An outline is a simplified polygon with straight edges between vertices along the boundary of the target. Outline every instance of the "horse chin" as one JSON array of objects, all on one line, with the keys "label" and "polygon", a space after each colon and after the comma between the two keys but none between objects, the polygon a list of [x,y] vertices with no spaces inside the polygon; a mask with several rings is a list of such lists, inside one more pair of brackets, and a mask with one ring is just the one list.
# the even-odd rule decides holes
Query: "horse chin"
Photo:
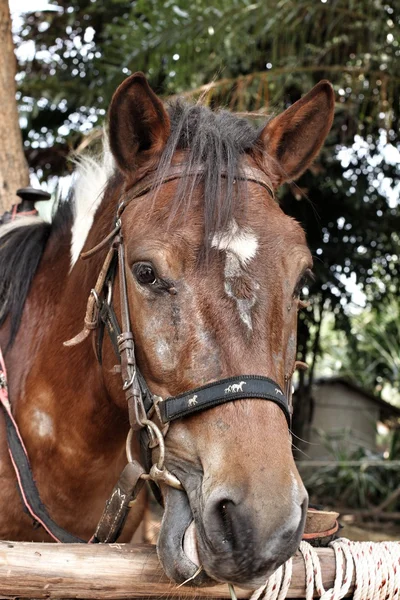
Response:
[{"label": "horse chin", "polygon": [[192,514],[186,492],[170,488],[166,491],[164,499],[165,507],[157,548],[159,559],[167,576],[178,584],[187,583],[198,587],[216,585],[216,581],[211,579],[203,569],[196,575],[200,567],[200,563],[197,548],[196,532]]}]

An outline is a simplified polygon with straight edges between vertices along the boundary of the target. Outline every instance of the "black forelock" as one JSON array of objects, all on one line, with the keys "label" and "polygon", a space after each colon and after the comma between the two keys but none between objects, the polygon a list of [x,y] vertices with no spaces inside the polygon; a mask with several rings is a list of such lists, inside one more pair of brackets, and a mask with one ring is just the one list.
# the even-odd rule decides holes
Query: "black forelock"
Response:
[{"label": "black forelock", "polygon": [[[187,151],[185,162],[185,170],[171,208],[171,215],[183,214],[190,204],[195,186],[200,182],[203,186],[204,208],[204,234],[205,248],[212,234],[219,230],[225,229],[235,213],[239,200],[243,200],[241,192],[243,185],[236,185],[240,163],[244,155],[256,147],[260,131],[246,120],[224,110],[213,111],[209,108],[200,104],[190,105],[179,99],[170,103],[167,108],[171,124],[171,132],[157,170],[157,184],[160,184],[168,172],[175,151]],[[184,175],[196,171],[200,166],[202,169],[198,177]],[[224,173],[223,179],[220,173]]]}]

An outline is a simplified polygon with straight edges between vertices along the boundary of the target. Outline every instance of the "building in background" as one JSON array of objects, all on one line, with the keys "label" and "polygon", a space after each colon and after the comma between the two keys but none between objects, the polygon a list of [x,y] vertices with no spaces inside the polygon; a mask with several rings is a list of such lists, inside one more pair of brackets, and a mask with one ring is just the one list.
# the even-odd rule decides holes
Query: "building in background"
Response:
[{"label": "building in background", "polygon": [[384,401],[359,387],[355,384],[343,378],[335,377],[317,380],[313,388],[313,403],[310,422],[306,430],[305,438],[309,443],[304,448],[308,459],[333,459],[331,448],[337,443],[337,446],[341,445],[349,454],[361,447],[374,453],[378,452],[377,425],[382,422],[390,428],[398,426],[400,415],[400,409]]}]

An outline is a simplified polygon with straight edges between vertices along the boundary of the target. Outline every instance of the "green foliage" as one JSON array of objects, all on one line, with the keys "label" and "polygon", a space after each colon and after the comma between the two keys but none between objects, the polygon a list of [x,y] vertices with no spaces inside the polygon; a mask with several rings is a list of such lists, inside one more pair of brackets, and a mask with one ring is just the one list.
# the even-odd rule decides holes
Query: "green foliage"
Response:
[{"label": "green foliage", "polygon": [[[387,295],[381,299],[378,306],[368,308],[360,314],[353,317],[352,322],[348,359],[346,367],[349,374],[367,389],[379,393],[384,389],[385,384],[389,384],[392,397],[384,398],[390,401],[400,400],[398,392],[400,388],[400,300],[398,296]],[[393,254],[394,265],[398,265],[398,256]]]},{"label": "green foliage", "polygon": [[[390,293],[384,295],[363,310],[349,315],[349,328],[346,332],[335,328],[335,322],[333,313],[328,313],[324,320],[321,333],[321,353],[322,357],[318,364],[317,375],[324,377],[340,374],[344,378],[351,380],[366,390],[395,405],[400,406],[400,298],[396,295]],[[377,286],[384,286],[385,275],[383,279],[377,278]],[[390,259],[397,265],[399,256],[393,255]]]},{"label": "green foliage", "polygon": [[[333,462],[337,460],[338,464],[320,467],[314,467],[310,470],[299,463],[305,485],[310,495],[311,501],[329,506],[363,509],[379,505],[398,487],[400,466],[392,465],[388,461],[387,466],[373,465],[374,459],[382,461],[382,456],[373,454],[363,448],[349,449],[349,438],[352,432],[344,432],[340,435],[334,436],[329,436],[323,432],[318,432]],[[369,461],[357,467],[353,464],[346,464],[350,461],[364,461]]]},{"label": "green foliage", "polygon": [[137,70],[145,71],[156,91],[165,95],[183,92],[217,79],[207,92],[209,102],[228,104],[232,109],[274,111],[295,100],[322,78],[329,78],[338,89],[339,142],[348,143],[357,132],[364,133],[383,125],[393,138],[397,136],[400,80],[399,13],[395,11],[395,0],[343,0],[327,2],[305,0],[255,1],[248,0],[182,1],[136,0],[51,0],[57,10],[28,14],[17,38],[17,45],[34,40],[35,49],[32,59],[20,64],[21,109],[27,118],[27,141],[36,148],[53,137],[56,143],[75,142],[78,136],[103,118],[113,92],[126,75]]}]

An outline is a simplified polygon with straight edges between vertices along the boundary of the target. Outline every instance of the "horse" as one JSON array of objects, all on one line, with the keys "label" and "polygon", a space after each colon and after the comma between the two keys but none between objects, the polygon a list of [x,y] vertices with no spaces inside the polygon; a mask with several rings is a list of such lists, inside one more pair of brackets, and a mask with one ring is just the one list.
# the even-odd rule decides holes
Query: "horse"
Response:
[{"label": "horse", "polygon": [[[157,465],[162,448],[166,477],[157,481],[164,508],[157,552],[164,570],[173,581],[198,585],[227,582],[254,589],[295,552],[302,537],[308,499],[292,455],[288,396],[296,359],[296,329],[301,290],[313,264],[302,227],[281,210],[275,194],[281,184],[298,178],[317,155],[332,124],[335,93],[325,80],[260,129],[237,115],[176,99],[164,105],[140,72],[127,78],[115,91],[108,113],[108,140],[102,161],[83,158],[69,198],[59,203],[50,224],[37,217],[24,217],[0,228],[1,305],[0,344],[6,360],[11,416],[18,428],[41,499],[55,523],[85,541],[91,539],[106,502],[126,462],[125,443],[131,427],[129,457],[141,462],[142,433],[148,432],[146,452]],[[0,539],[50,542],[50,536],[25,509],[8,450],[5,416],[0,414]],[[98,312],[82,326],[86,308],[96,309],[101,302],[114,310],[116,321],[130,331],[112,336],[112,325],[102,329]],[[129,541],[143,517],[147,497],[143,490],[137,497],[119,541]],[[140,389],[155,401],[151,417],[144,413]],[[113,268],[104,264],[111,251]]]}]

